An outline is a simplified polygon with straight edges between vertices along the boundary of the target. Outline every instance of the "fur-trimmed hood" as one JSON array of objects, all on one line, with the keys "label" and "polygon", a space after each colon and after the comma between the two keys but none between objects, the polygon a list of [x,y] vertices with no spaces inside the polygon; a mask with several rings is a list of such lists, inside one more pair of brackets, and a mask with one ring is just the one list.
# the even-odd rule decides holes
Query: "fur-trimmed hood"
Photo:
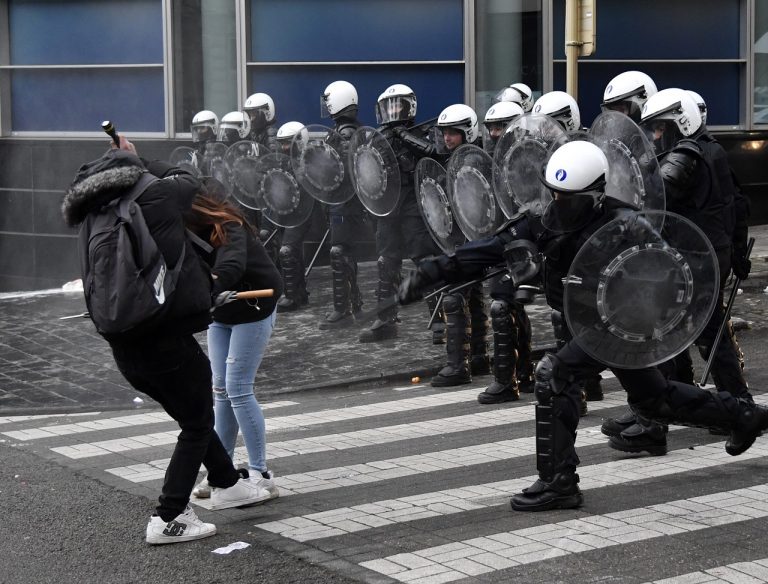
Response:
[{"label": "fur-trimmed hood", "polygon": [[73,182],[67,191],[63,200],[61,208],[63,217],[68,226],[74,227],[82,223],[88,213],[115,198],[128,188],[134,185],[146,168],[138,157],[128,152],[119,150],[110,150],[105,155],[98,159],[81,166]]}]

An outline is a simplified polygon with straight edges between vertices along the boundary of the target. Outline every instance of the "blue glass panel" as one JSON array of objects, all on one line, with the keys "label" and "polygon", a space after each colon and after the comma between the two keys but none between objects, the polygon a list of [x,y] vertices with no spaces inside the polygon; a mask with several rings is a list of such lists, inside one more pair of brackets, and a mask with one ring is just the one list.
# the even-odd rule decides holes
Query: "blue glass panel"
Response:
[{"label": "blue glass panel", "polygon": [[[721,0],[713,1],[691,0],[647,0],[634,2],[618,1],[598,1],[597,20],[597,52],[590,58],[607,59],[683,59],[738,58],[740,37],[740,0]],[[564,21],[565,1],[553,1],[553,54],[556,59],[564,58]]]},{"label": "blue glass panel", "polygon": [[163,71],[160,67],[152,69],[74,70],[13,70],[11,76],[11,97],[12,127],[14,131],[99,131],[102,120],[110,119],[114,122],[119,132],[165,132],[164,111]]},{"label": "blue glass panel", "polygon": [[50,64],[121,64],[126,63],[157,64],[163,62],[163,45],[161,0],[83,0],[62,2],[55,0],[9,0],[10,48],[10,63],[14,65]]},{"label": "blue glass panel", "polygon": [[462,65],[431,65],[427,66],[361,66],[317,67],[305,66],[283,67],[253,67],[249,69],[249,93],[258,91],[267,93],[274,99],[278,124],[294,120],[307,124],[334,125],[330,119],[320,117],[320,95],[329,83],[342,79],[351,82],[358,90],[359,118],[365,125],[376,126],[375,105],[379,95],[390,85],[401,82],[412,88],[417,97],[417,123],[437,116],[447,105],[464,102],[464,74]]},{"label": "blue glass panel", "polygon": [[260,62],[409,60],[463,60],[463,0],[322,0],[294,0],[287,2],[280,0],[251,0],[250,35],[250,61]]},{"label": "blue glass panel", "polygon": [[[705,64],[687,63],[641,63],[636,67],[631,63],[593,63],[579,65],[579,96],[578,100],[583,125],[589,126],[594,118],[599,112],[604,90],[608,82],[615,76],[624,71],[632,69],[640,70],[651,76],[659,89],[678,87],[695,91],[703,97],[708,106],[708,126],[723,125],[738,125],[740,106],[743,99],[741,95],[740,65],[736,63],[709,63]],[[554,89],[565,90],[565,63],[556,63],[553,70]]]}]

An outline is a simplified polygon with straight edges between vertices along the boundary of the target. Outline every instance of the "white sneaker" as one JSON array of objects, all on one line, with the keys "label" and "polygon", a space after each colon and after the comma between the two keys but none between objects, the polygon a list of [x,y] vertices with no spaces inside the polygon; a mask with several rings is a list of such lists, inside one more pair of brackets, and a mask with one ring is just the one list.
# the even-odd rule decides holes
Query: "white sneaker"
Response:
[{"label": "white sneaker", "polygon": [[241,478],[236,484],[228,488],[219,488],[213,487],[211,493],[211,504],[209,508],[214,510],[252,505],[260,503],[273,498],[266,486],[260,484],[259,479]]},{"label": "white sneaker", "polygon": [[206,538],[217,533],[216,525],[202,522],[191,507],[187,506],[184,512],[172,520],[166,523],[160,517],[155,515],[151,517],[146,529],[146,542],[153,545],[183,542]]},{"label": "white sneaker", "polygon": [[209,484],[206,476],[195,486],[192,492],[192,496],[199,499],[206,499],[210,498],[211,494],[211,488]]},{"label": "white sneaker", "polygon": [[279,491],[274,481],[274,476],[273,471],[266,471],[270,478],[265,478],[262,476],[255,477],[251,480],[255,481],[269,492],[271,500],[272,499],[279,497]]}]

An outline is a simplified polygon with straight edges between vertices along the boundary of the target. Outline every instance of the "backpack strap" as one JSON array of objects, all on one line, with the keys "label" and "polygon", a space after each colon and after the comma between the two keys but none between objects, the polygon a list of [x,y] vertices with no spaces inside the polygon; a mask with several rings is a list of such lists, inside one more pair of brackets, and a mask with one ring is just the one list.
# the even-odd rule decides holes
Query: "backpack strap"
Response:
[{"label": "backpack strap", "polygon": [[149,186],[159,180],[159,179],[147,171],[144,171],[137,181],[131,188],[129,192],[121,196],[120,199],[130,201],[135,201],[144,193]]}]

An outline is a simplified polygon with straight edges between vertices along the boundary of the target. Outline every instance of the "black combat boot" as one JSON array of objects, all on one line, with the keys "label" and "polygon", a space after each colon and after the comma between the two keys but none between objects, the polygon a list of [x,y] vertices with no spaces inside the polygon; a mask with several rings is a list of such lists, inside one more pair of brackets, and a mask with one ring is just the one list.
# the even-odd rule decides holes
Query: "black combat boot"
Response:
[{"label": "black combat boot", "polygon": [[511,498],[512,510],[530,512],[544,511],[552,509],[568,509],[580,507],[583,503],[583,496],[578,486],[579,480],[578,474],[574,472],[570,473],[563,472],[557,474],[549,481],[540,478],[529,487]]},{"label": "black combat boot", "polygon": [[585,379],[584,385],[584,389],[587,401],[602,401],[604,398],[603,390],[601,384],[602,377],[599,375]]},{"label": "black combat boot", "polygon": [[662,456],[667,454],[667,436],[668,426],[637,416],[635,423],[625,429],[617,435],[609,437],[609,446],[613,449],[624,452],[633,453],[647,452],[653,456]]},{"label": "black combat boot", "polygon": [[431,381],[432,387],[448,387],[470,383],[472,379],[469,363],[469,354],[470,350],[469,341],[470,336],[468,315],[463,295],[457,293],[445,297],[443,301],[443,308],[445,312],[447,324],[446,333],[447,342],[446,346],[447,364]]},{"label": "black combat boot", "polygon": [[741,410],[736,427],[732,429],[729,439],[726,442],[725,449],[728,454],[732,456],[737,456],[743,453],[752,446],[754,442],[768,427],[768,408],[743,399],[739,399]]},{"label": "black combat boot", "polygon": [[617,436],[622,433],[622,432],[636,423],[636,416],[632,410],[629,410],[616,418],[606,418],[601,427],[601,432],[605,435],[610,437]]}]

